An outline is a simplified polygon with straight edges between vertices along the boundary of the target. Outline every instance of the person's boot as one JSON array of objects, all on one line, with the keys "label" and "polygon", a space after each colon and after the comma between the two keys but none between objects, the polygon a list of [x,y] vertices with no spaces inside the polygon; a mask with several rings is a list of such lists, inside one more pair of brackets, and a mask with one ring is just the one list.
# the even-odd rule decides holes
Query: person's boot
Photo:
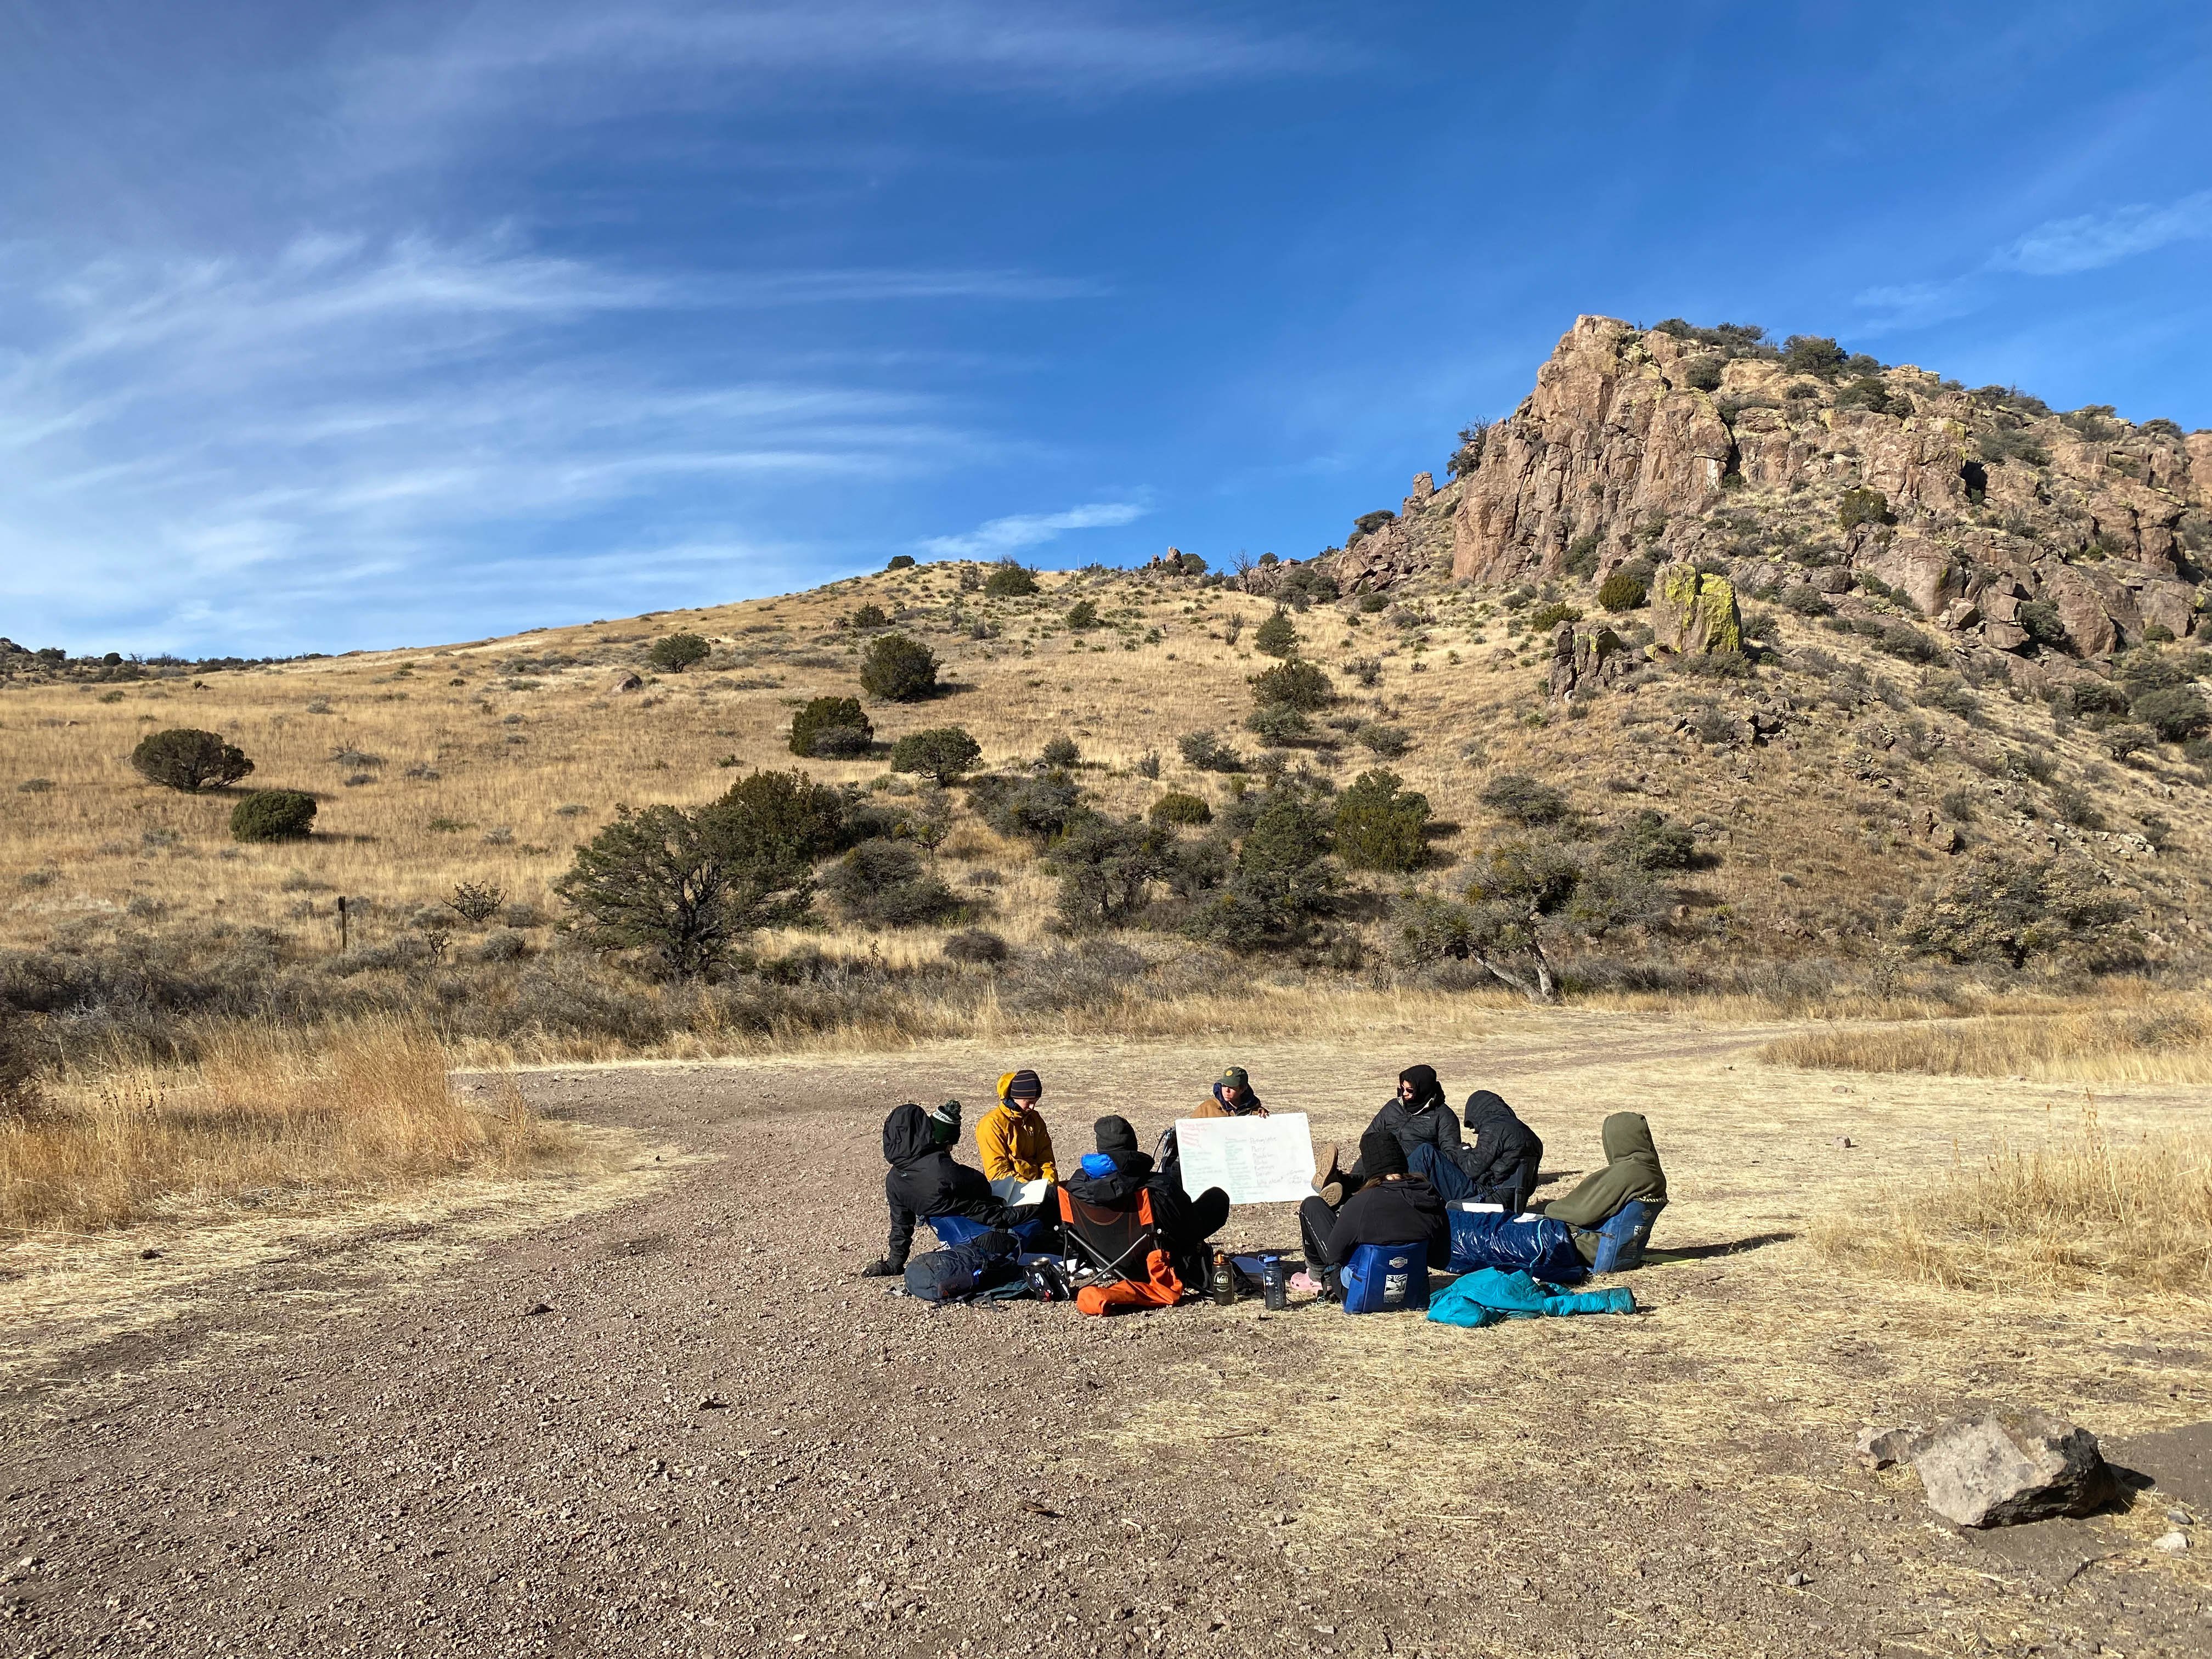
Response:
[{"label": "person's boot", "polygon": [[1332,1143],[1323,1148],[1318,1157],[1312,1184],[1316,1191],[1332,1210],[1340,1207],[1347,1194],[1346,1184],[1342,1178],[1339,1145]]}]

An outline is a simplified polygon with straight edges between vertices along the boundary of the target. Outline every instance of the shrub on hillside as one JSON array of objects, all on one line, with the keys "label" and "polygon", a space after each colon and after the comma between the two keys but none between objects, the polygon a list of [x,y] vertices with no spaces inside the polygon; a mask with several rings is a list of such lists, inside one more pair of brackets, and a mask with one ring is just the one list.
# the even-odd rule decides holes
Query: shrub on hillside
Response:
[{"label": "shrub on hillside", "polygon": [[1561,623],[1579,621],[1583,614],[1579,608],[1562,601],[1554,601],[1539,607],[1529,615],[1528,623],[1530,629],[1536,633],[1546,634],[1553,632]]},{"label": "shrub on hillside", "polygon": [[2133,903],[2086,867],[2045,859],[2021,862],[1990,851],[1975,856],[1907,911],[1898,929],[1901,940],[1917,951],[1959,963],[2005,962],[2017,969],[2036,957],[2099,953],[2113,942],[2118,928],[2133,914]]},{"label": "shrub on hillside", "polygon": [[274,789],[258,792],[239,801],[230,815],[230,830],[234,840],[246,842],[266,842],[303,838],[311,833],[318,809],[313,795],[296,790]]},{"label": "shrub on hillside", "polygon": [[1287,612],[1279,606],[1254,632],[1255,647],[1267,655],[1286,659],[1295,656],[1300,646],[1300,637]]},{"label": "shrub on hillside", "polygon": [[1412,746],[1412,738],[1404,727],[1383,722],[1366,722],[1358,726],[1353,733],[1357,741],[1371,752],[1385,759],[1401,757]]},{"label": "shrub on hillside", "polygon": [[1936,640],[1918,628],[1901,623],[1885,626],[1877,641],[1878,647],[1889,654],[1923,665],[1940,660],[1945,653],[1943,647]]},{"label": "shrub on hillside", "polygon": [[1690,388],[1709,393],[1717,391],[1723,383],[1724,360],[1715,356],[1703,356],[1687,360],[1683,365],[1682,376],[1684,384]]},{"label": "shrub on hillside", "polygon": [[848,811],[844,795],[795,769],[787,772],[763,770],[747,775],[696,813],[702,827],[725,856],[741,868],[782,876],[797,872],[866,835],[889,833],[889,825],[864,823],[862,811]]},{"label": "shrub on hillside", "polygon": [[1249,680],[1256,702],[1262,705],[1277,704],[1307,713],[1316,711],[1335,702],[1335,693],[1326,672],[1316,663],[1296,660],[1283,662],[1260,673]]},{"label": "shrub on hillside", "polygon": [[1459,431],[1457,447],[1448,460],[1447,469],[1450,477],[1456,480],[1470,476],[1480,465],[1492,422],[1478,419]]},{"label": "shrub on hillside", "polygon": [[1692,868],[1698,860],[1695,835],[1686,826],[1656,811],[1644,808],[1615,829],[1610,839],[1609,855],[1631,868],[1644,871],[1680,870]]},{"label": "shrub on hillside", "polygon": [[1783,342],[1782,365],[1788,373],[1813,375],[1823,379],[1833,379],[1844,369],[1848,357],[1833,338],[1792,334]]},{"label": "shrub on hillside", "polygon": [[1074,814],[1080,811],[1080,788],[1064,771],[1022,779],[995,775],[975,779],[969,786],[969,802],[991,828],[1004,835],[1023,837],[1040,844],[1048,843],[1065,830]]},{"label": "shrub on hillside", "polygon": [[1362,773],[1338,798],[1332,828],[1336,854],[1351,868],[1402,872],[1418,868],[1426,856],[1426,830],[1432,811],[1426,795],[1402,788],[1402,779],[1385,769]]},{"label": "shrub on hillside", "polygon": [[1245,726],[1267,745],[1277,747],[1309,742],[1314,736],[1314,728],[1308,716],[1294,707],[1280,703],[1262,703],[1246,718]]},{"label": "shrub on hillside", "polygon": [[1095,601],[1085,598],[1071,606],[1062,617],[1063,623],[1072,634],[1092,630],[1100,625],[1100,615]]},{"label": "shrub on hillside", "polygon": [[1078,767],[1081,762],[1081,754],[1079,747],[1071,737],[1062,734],[1048,739],[1041,750],[1040,759],[1048,769],[1064,770]]},{"label": "shrub on hillside", "polygon": [[463,881],[456,884],[445,904],[471,925],[481,926],[498,914],[504,902],[504,891],[495,885]]},{"label": "shrub on hillside", "polygon": [[1033,573],[1015,562],[1008,562],[995,566],[984,582],[983,591],[987,598],[1000,599],[1030,597],[1039,592],[1039,586]]},{"label": "shrub on hillside", "polygon": [[1363,689],[1371,689],[1378,684],[1382,676],[1382,664],[1378,658],[1366,657],[1349,660],[1343,665],[1345,672],[1352,677]]},{"label": "shrub on hillside", "polygon": [[649,665],[662,672],[680,672],[690,666],[704,660],[711,654],[711,644],[702,636],[694,632],[677,632],[657,640],[647,650],[647,659]]},{"label": "shrub on hillside", "polygon": [[1643,579],[1626,570],[1615,570],[1600,586],[1597,595],[1597,603],[1608,612],[1622,613],[1643,607],[1648,601],[1648,586]]},{"label": "shrub on hillside", "polygon": [[1200,796],[1183,791],[1170,791],[1160,797],[1151,807],[1149,815],[1155,823],[1176,826],[1204,825],[1212,822],[1213,815],[1210,805]]},{"label": "shrub on hillside", "polygon": [[2148,691],[2136,697],[2130,707],[2131,716],[2153,730],[2162,742],[2179,743],[2203,735],[2212,727],[2212,711],[2196,690],[2184,685]]},{"label": "shrub on hillside", "polygon": [[1359,515],[1354,521],[1350,538],[1370,534],[1395,521],[1398,515],[1394,510],[1378,509]]},{"label": "shrub on hillside", "polygon": [[2055,601],[2039,599],[2023,602],[2017,610],[2017,624],[2038,644],[2061,649],[2070,647],[2070,639]]},{"label": "shrub on hillside", "polygon": [[1231,949],[1252,949],[1310,939],[1316,921],[1328,911],[1341,880],[1332,857],[1327,823],[1311,799],[1304,791],[1286,787],[1269,791],[1250,819],[1223,886],[1193,915],[1189,927],[1196,936]]},{"label": "shrub on hillside", "polygon": [[892,702],[915,702],[928,697],[937,690],[939,664],[933,653],[921,642],[903,634],[893,632],[881,635],[870,644],[862,658],[860,678],[862,689],[872,696]]},{"label": "shrub on hillside", "polygon": [[1486,807],[1512,822],[1525,825],[1546,825],[1561,823],[1572,815],[1567,798],[1556,789],[1523,774],[1500,774],[1484,787],[1478,798]]},{"label": "shrub on hillside", "polygon": [[847,626],[854,630],[867,631],[881,629],[888,625],[890,617],[882,606],[872,602],[866,602],[856,607],[844,620]]},{"label": "shrub on hillside", "polygon": [[1060,879],[1058,906],[1062,921],[1073,928],[1123,926],[1137,919],[1147,904],[1152,884],[1164,876],[1170,859],[1170,831],[1136,818],[1115,819],[1093,811],[1077,815],[1043,860]]},{"label": "shrub on hillside", "polygon": [[208,785],[228,785],[252,773],[255,764],[241,750],[227,743],[219,734],[191,728],[176,728],[149,734],[137,744],[129,757],[131,767],[149,781],[191,793]]},{"label": "shrub on hillside", "polygon": [[1839,528],[1847,532],[1863,524],[1887,525],[1895,522],[1886,495],[1881,490],[1869,487],[1856,487],[1844,492],[1839,500],[1838,519]]},{"label": "shrub on hillside", "polygon": [[974,769],[981,754],[980,744],[963,728],[957,726],[922,730],[902,736],[894,744],[890,761],[893,772],[927,775],[941,786],[952,784]]},{"label": "shrub on hillside", "polygon": [[1007,942],[996,933],[979,928],[969,928],[953,934],[945,940],[943,948],[944,955],[953,962],[973,965],[993,964],[1006,962],[1010,953]]},{"label": "shrub on hillside", "polygon": [[1234,773],[1244,770],[1244,762],[1234,749],[1222,744],[1212,731],[1204,729],[1183,734],[1178,740],[1179,750],[1184,761],[1196,769]]},{"label": "shrub on hillside", "polygon": [[916,561],[912,556],[902,554],[894,556],[889,560],[885,568],[887,572],[895,572],[915,568]]},{"label": "shrub on hillside", "polygon": [[904,842],[878,839],[859,842],[823,875],[822,887],[849,921],[901,928],[940,921],[962,915],[964,906],[941,880],[926,872],[921,854]]},{"label": "shrub on hillside", "polygon": [[873,728],[857,697],[823,696],[811,699],[793,718],[788,746],[793,755],[813,757],[840,757],[866,753],[873,738]]}]

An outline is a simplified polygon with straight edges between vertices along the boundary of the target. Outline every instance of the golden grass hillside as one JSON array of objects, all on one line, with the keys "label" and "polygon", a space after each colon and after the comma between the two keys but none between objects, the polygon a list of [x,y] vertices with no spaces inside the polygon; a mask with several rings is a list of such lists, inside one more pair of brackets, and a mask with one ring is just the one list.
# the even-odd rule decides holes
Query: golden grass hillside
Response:
[{"label": "golden grass hillside", "polygon": [[[881,760],[795,761],[784,740],[793,708],[813,695],[854,693],[860,635],[840,620],[872,603],[937,652],[950,690],[927,703],[871,707],[879,743],[925,726],[959,723],[977,736],[989,764],[1020,765],[1060,733],[1081,746],[1084,784],[1102,807],[1133,812],[1171,786],[1220,799],[1231,781],[1182,763],[1176,735],[1212,726],[1252,754],[1247,678],[1268,664],[1252,647],[1267,601],[1157,571],[1044,574],[1037,598],[994,601],[962,588],[977,568],[947,562],[846,580],[802,594],[520,635],[106,687],[13,682],[0,689],[0,784],[9,829],[0,846],[0,944],[27,946],[138,929],[216,923],[280,930],[308,955],[336,949],[335,898],[369,901],[361,925],[373,935],[468,879],[501,888],[526,934],[557,914],[548,887],[616,804],[708,799],[741,768],[795,765],[829,782],[886,781]],[[1887,920],[1946,862],[1923,831],[1929,815],[2000,846],[2078,852],[2147,896],[2157,945],[2193,947],[2204,883],[2204,789],[2170,759],[2122,768],[2104,758],[2087,730],[2057,735],[2044,705],[2002,687],[1971,694],[1972,720],[1940,706],[1929,672],[1872,652],[1864,641],[1779,618],[1784,659],[1801,664],[1745,684],[1664,672],[1572,711],[1541,694],[1545,646],[1494,593],[1465,586],[1403,599],[1377,616],[1349,599],[1295,617],[1306,654],[1338,672],[1341,720],[1399,726],[1413,746],[1391,766],[1462,830],[1439,845],[1449,860],[1493,827],[1476,795],[1501,770],[1535,773],[1600,815],[1650,806],[1695,824],[1722,862],[1689,884],[1672,951],[1714,957],[1865,954]],[[250,786],[306,788],[322,802],[316,834],[303,843],[240,847],[225,833],[232,795],[186,796],[140,781],[125,761],[139,736],[174,725],[218,730],[257,761]],[[1018,948],[1042,939],[1054,890],[1030,854],[964,819],[940,855],[947,874]],[[615,690],[656,636],[681,629],[716,642],[708,663]],[[810,941],[849,956],[933,957],[942,930],[866,934],[833,928]],[[1377,761],[1347,735],[1335,750],[1291,756],[1343,782]],[[2055,787],[2100,814],[2106,829],[2069,827],[2051,804]],[[1072,635],[1059,619],[1079,596],[1096,602],[1106,625]],[[1755,705],[1781,723],[1771,741],[1753,742],[1740,716]],[[1340,671],[1368,657],[1380,665],[1371,690]],[[1163,759],[1158,782],[1135,770],[1151,754]],[[2005,759],[2037,756],[2039,780]]]}]

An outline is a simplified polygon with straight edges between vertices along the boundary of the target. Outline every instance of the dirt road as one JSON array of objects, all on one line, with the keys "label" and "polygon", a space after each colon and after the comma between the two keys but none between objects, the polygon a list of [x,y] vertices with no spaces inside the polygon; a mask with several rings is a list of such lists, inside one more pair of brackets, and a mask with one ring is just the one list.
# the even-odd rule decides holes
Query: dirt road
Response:
[{"label": "dirt road", "polygon": [[[66,1311],[16,1328],[0,1395],[0,1655],[1215,1654],[1784,1655],[2205,1652],[2212,1526],[2179,1559],[2147,1548],[2169,1510],[2212,1515],[2212,1466],[2185,1427],[2212,1417],[2212,1356],[2200,1313],[2082,1300],[2024,1305],[1837,1282],[1797,1234],[1808,1217],[2079,1103],[2060,1088],[1775,1073],[1749,1060],[1750,1036],[1611,1017],[1505,1024],[1488,1043],[1401,1060],[1279,1045],[1232,1057],[1110,1044],[1030,1052],[1062,1152],[1083,1150],[1097,1113],[1124,1111],[1146,1136],[1197,1099],[1218,1064],[1242,1060],[1266,1097],[1314,1111],[1322,1133],[1355,1134],[1407,1059],[1431,1059],[1454,1093],[1497,1086],[1546,1136],[1547,1172],[1589,1168],[1603,1111],[1630,1104],[1651,1115],[1676,1194],[1657,1239],[1673,1255],[1631,1279],[1642,1314],[1456,1331],[1412,1320],[1203,1305],[1108,1323],[1034,1304],[933,1311],[854,1275],[884,1244],[878,1123],[901,1098],[985,1100],[991,1074],[1018,1060],[951,1048],[920,1056],[532,1073],[535,1103],[695,1154],[641,1198],[410,1269],[370,1238],[277,1255],[205,1282],[176,1317],[72,1346]],[[1850,1456],[1856,1426],[2002,1400],[2069,1413],[2166,1484],[2122,1513],[2014,1537],[1966,1538],[1931,1522],[1910,1475],[1864,1474]],[[2207,1107],[2144,1093],[2100,1097],[2108,1128]],[[1234,1215],[1238,1239],[1290,1246],[1287,1208]]]}]

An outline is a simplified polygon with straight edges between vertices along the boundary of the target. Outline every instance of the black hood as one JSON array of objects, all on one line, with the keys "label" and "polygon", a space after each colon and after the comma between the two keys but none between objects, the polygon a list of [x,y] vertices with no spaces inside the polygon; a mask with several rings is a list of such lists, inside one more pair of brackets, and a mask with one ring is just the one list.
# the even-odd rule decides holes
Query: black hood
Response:
[{"label": "black hood", "polygon": [[910,1103],[898,1106],[887,1116],[883,1127],[882,1146],[886,1162],[895,1168],[905,1167],[932,1153],[943,1151],[932,1133],[927,1115],[921,1105]]},{"label": "black hood", "polygon": [[1111,1154],[1138,1152],[1139,1142],[1133,1127],[1126,1118],[1117,1115],[1106,1115],[1097,1120],[1094,1126],[1097,1152]]},{"label": "black hood", "polygon": [[1435,1070],[1427,1065],[1416,1065],[1401,1072],[1399,1081],[1402,1084],[1410,1083],[1414,1085],[1414,1097],[1405,1104],[1409,1111],[1417,1113],[1445,1104],[1444,1094]]},{"label": "black hood", "polygon": [[1093,1176],[1079,1165],[1075,1171],[1062,1175],[1061,1183],[1077,1200],[1104,1206],[1112,1206],[1131,1200],[1149,1183],[1154,1174],[1154,1159],[1143,1152],[1111,1150],[1089,1155],[1092,1158],[1103,1155],[1114,1166],[1109,1174]]},{"label": "black hood", "polygon": [[1483,1090],[1473,1093],[1466,1103],[1462,1120],[1466,1128],[1477,1133],[1493,1133],[1509,1124],[1518,1125],[1521,1121],[1504,1098],[1492,1091]]}]

